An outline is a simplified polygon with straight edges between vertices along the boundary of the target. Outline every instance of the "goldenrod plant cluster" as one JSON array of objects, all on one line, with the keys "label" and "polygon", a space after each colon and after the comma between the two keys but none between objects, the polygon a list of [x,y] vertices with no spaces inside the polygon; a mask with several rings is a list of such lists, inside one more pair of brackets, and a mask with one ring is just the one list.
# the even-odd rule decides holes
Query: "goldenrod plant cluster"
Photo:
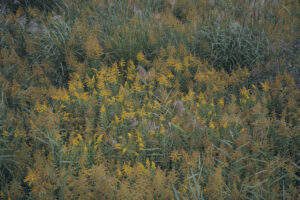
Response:
[{"label": "goldenrod plant cluster", "polygon": [[222,0],[201,1],[189,0],[126,0],[122,1],[114,0],[56,0],[46,1],[21,0],[0,2],[0,199],[126,199],[130,200],[153,199],[300,199],[300,146],[299,38],[300,6],[298,1]]}]

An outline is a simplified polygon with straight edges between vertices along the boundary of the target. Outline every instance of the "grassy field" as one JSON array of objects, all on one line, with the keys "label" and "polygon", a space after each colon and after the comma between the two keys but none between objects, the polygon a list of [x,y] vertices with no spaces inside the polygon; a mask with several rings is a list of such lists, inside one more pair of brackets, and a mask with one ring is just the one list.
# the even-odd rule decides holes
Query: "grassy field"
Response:
[{"label": "grassy field", "polygon": [[300,2],[291,0],[123,0],[3,0],[0,4],[0,199],[125,199],[131,200],[150,199],[289,199],[300,199],[300,67]]}]

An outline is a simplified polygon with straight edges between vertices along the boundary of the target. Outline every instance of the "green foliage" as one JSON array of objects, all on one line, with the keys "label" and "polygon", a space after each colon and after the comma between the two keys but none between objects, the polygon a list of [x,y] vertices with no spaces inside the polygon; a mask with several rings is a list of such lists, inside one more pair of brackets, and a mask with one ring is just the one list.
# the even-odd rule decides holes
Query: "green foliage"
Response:
[{"label": "green foliage", "polygon": [[3,0],[2,3],[5,7],[15,12],[17,11],[19,7],[27,8],[31,7],[35,7],[43,11],[51,11],[56,8],[62,6],[63,2],[62,0],[18,0],[14,1],[8,0]]},{"label": "green foliage", "polygon": [[[213,24],[206,28],[201,29],[197,40],[196,47],[196,54],[212,63],[212,65],[219,69],[224,68],[227,72],[238,68],[238,66],[246,67],[251,69],[258,63],[266,62],[265,61],[267,58],[267,41],[266,37],[264,33],[249,27],[242,27],[238,24],[233,24],[226,26],[226,28],[221,27],[219,24]],[[206,44],[209,48],[204,48]]]}]

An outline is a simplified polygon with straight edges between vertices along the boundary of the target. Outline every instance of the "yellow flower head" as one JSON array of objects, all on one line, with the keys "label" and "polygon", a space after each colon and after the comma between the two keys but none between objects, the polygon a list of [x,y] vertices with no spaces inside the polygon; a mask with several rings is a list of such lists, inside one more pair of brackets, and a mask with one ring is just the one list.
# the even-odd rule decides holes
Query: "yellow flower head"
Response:
[{"label": "yellow flower head", "polygon": [[145,60],[145,57],[143,53],[142,52],[141,50],[137,55],[137,57],[136,55],[137,60],[141,62]]},{"label": "yellow flower head", "polygon": [[148,157],[146,160],[146,165],[149,169],[150,165],[150,161]]},{"label": "yellow flower head", "polygon": [[24,182],[28,182],[29,184],[30,185],[31,185],[39,178],[33,170],[29,169],[28,168],[28,173],[24,180]]},{"label": "yellow flower head", "polygon": [[244,87],[240,90],[240,94],[246,98],[247,99],[248,99],[250,94],[249,89],[247,89]]},{"label": "yellow flower head", "polygon": [[106,110],[104,104],[101,106],[100,112],[103,114],[104,114]]},{"label": "yellow flower head", "polygon": [[160,134],[163,134],[161,135],[165,134],[165,130],[163,126],[164,125],[161,125],[160,130]]},{"label": "yellow flower head", "polygon": [[137,172],[140,174],[146,174],[146,170],[147,171],[142,163],[138,162],[137,165]]},{"label": "yellow flower head", "polygon": [[121,148],[121,144],[115,144],[114,147],[119,150],[123,149]]},{"label": "yellow flower head", "polygon": [[224,107],[224,98],[223,97],[219,99],[218,104],[220,107]]},{"label": "yellow flower head", "polygon": [[224,122],[223,124],[223,128],[226,129],[228,126],[228,122]]},{"label": "yellow flower head", "polygon": [[212,120],[209,122],[209,128],[211,129],[215,129],[215,126]]},{"label": "yellow flower head", "polygon": [[151,167],[152,169],[156,169],[156,167],[155,162],[151,161]]},{"label": "yellow flower head", "polygon": [[127,152],[127,148],[123,148],[122,153],[123,154],[125,154]]},{"label": "yellow flower head", "polygon": [[263,89],[265,92],[269,91],[269,86],[267,82],[263,82],[265,83],[261,83],[261,85]]},{"label": "yellow flower head", "polygon": [[88,150],[87,146],[85,144],[84,149],[85,154]]},{"label": "yellow flower head", "polygon": [[125,62],[123,58],[122,57],[119,63],[119,66],[123,68],[125,66]]}]

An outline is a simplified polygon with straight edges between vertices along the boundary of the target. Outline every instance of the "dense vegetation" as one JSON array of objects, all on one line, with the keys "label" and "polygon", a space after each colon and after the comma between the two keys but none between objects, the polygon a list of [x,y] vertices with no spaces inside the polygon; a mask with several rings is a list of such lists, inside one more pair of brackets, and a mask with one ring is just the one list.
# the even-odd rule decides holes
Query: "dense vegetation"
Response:
[{"label": "dense vegetation", "polygon": [[0,6],[0,199],[205,199],[298,199],[300,188],[300,132],[299,128],[300,110],[299,72],[300,26],[300,2],[291,0],[212,0],[208,1],[186,0],[24,0],[15,1],[3,0]]}]

